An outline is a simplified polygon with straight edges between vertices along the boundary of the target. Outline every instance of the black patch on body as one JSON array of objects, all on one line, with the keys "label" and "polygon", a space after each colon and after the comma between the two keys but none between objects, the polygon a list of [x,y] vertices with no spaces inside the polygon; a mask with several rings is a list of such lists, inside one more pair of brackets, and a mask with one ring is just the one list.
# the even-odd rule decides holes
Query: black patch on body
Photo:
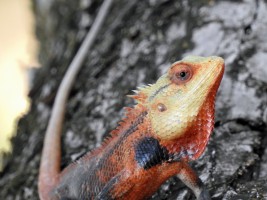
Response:
[{"label": "black patch on body", "polygon": [[145,137],[138,141],[135,147],[135,158],[138,164],[143,168],[147,170],[156,165],[160,164],[164,161],[165,161],[169,160],[169,156],[168,152],[166,148],[160,145],[158,140],[152,137]]}]

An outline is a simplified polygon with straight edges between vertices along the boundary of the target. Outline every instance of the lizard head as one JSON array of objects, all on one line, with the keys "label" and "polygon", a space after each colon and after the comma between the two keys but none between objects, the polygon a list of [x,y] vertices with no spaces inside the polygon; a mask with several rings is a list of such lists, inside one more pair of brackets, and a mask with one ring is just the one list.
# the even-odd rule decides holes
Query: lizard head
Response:
[{"label": "lizard head", "polygon": [[155,135],[159,138],[165,140],[170,140],[178,138],[182,135],[194,124],[198,123],[196,130],[203,130],[205,125],[209,135],[212,130],[214,123],[214,105],[216,93],[222,78],[224,69],[224,62],[222,58],[213,56],[209,57],[188,56],[182,60],[172,64],[167,73],[160,77],[155,84],[142,88],[134,98],[148,109],[148,117],[151,123],[151,127]]}]

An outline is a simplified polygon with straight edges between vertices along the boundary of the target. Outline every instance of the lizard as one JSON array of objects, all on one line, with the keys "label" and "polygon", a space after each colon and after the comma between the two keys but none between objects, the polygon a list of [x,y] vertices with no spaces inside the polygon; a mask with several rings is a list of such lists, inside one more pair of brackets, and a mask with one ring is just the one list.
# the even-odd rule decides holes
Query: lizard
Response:
[{"label": "lizard", "polygon": [[[166,73],[161,76],[154,84],[138,88],[133,95],[129,95],[137,102],[134,106],[126,108],[125,116],[119,123],[118,127],[110,133],[110,137],[104,140],[101,146],[86,154],[76,161],[72,163],[60,172],[60,159],[48,161],[55,149],[51,150],[49,156],[43,152],[38,184],[39,195],[42,200],[84,199],[119,200],[133,199],[137,200],[146,199],[152,196],[165,181],[176,174],[182,182],[191,189],[198,200],[209,200],[210,196],[203,183],[188,163],[199,158],[203,153],[214,127],[215,98],[224,72],[224,60],[220,57],[214,56],[208,57],[188,56],[183,59],[172,64]],[[50,142],[57,136],[51,134]]]}]

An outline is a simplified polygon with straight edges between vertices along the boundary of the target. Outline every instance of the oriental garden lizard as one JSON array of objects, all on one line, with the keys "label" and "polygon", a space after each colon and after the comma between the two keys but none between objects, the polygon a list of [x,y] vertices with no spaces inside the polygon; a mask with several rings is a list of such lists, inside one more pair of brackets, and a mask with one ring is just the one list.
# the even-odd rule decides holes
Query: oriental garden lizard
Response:
[{"label": "oriental garden lizard", "polygon": [[[132,97],[138,102],[131,108],[126,108],[125,118],[121,120],[117,128],[111,132],[111,136],[102,143],[102,145],[73,163],[60,172],[60,156],[56,159],[50,159],[53,153],[60,155],[57,151],[60,147],[60,139],[56,139],[60,133],[55,132],[49,136],[49,140],[57,143],[57,149],[51,149],[43,152],[39,177],[39,195],[42,200],[79,200],[93,199],[110,200],[138,200],[150,198],[166,180],[173,176],[177,175],[184,184],[191,188],[198,200],[208,200],[210,197],[202,182],[188,164],[189,161],[197,160],[203,152],[208,142],[214,126],[215,97],[224,72],[224,62],[222,58],[213,56],[209,57],[188,56],[182,60],[172,64],[166,73],[158,79],[156,83],[138,89]],[[49,142],[44,144],[44,148],[50,149]]]}]

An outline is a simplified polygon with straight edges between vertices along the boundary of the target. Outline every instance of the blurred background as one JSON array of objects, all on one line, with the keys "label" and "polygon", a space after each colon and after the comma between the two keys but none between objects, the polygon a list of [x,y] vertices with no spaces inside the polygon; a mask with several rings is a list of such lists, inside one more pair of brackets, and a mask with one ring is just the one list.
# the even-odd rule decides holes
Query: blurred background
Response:
[{"label": "blurred background", "polygon": [[29,69],[38,66],[37,57],[37,42],[35,36],[34,20],[32,10],[31,0],[0,0],[0,28],[1,26],[0,35],[0,128],[0,155],[3,151],[8,153],[11,149],[9,139],[15,132],[17,121],[17,119],[27,112],[30,102],[27,96],[29,84]]},{"label": "blurred background", "polygon": [[[92,48],[88,53],[72,89],[67,105],[62,137],[62,168],[97,146],[113,130],[124,115],[123,107],[134,105],[133,100],[125,97],[138,86],[153,83],[167,70],[172,63],[189,55],[209,56],[216,55],[224,58],[226,64],[224,76],[218,92],[216,103],[216,118],[215,129],[203,156],[192,164],[209,190],[214,200],[255,199],[267,200],[267,36],[267,0],[180,0],[150,0],[146,1],[130,0],[115,0]],[[73,1],[55,0],[2,0],[0,8],[0,82],[0,147],[1,151],[11,151],[10,144],[6,138],[11,138],[12,153],[3,155],[3,167],[0,173],[0,199],[15,200],[25,199],[38,200],[37,187],[37,180],[44,135],[57,90],[67,68],[80,46],[86,34],[91,28],[103,0],[77,0]],[[165,183],[151,199],[157,200],[196,199],[191,191],[175,177]],[[39,42],[39,49],[35,38],[35,34]],[[38,65],[43,66],[34,70]],[[16,137],[10,137],[15,133]],[[36,58],[38,53],[38,63]]]}]

